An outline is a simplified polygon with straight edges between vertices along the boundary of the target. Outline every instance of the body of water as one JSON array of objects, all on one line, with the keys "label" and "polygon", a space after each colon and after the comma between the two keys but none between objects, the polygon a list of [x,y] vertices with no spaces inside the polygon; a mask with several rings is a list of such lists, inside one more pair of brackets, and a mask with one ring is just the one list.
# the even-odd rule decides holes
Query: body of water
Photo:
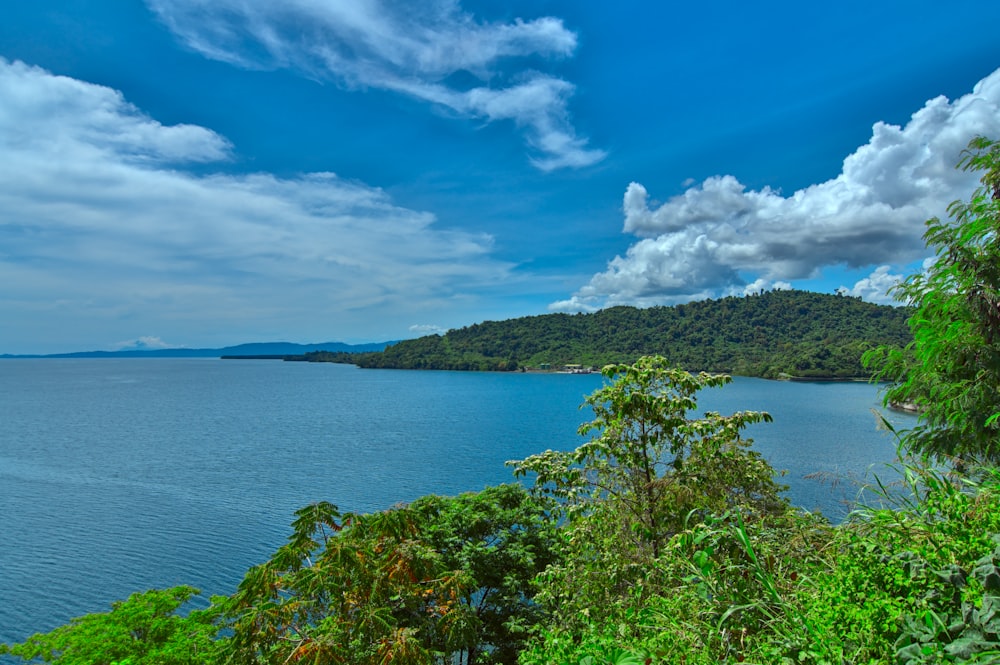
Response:
[{"label": "body of water", "polygon": [[[309,503],[326,499],[349,511],[374,511],[430,493],[453,494],[513,480],[504,462],[548,449],[571,449],[582,441],[575,431],[590,415],[578,405],[604,380],[598,375],[515,374],[363,370],[345,365],[202,359],[44,359],[0,361],[0,642],[20,641],[32,633],[51,629],[85,613],[108,610],[110,602],[148,588],[192,584],[208,594],[231,594],[247,568],[266,559],[287,538],[293,511]],[[866,383],[790,383],[738,378],[729,387],[705,391],[699,402],[699,411],[767,410],[775,420],[749,430],[759,450],[784,476],[793,503],[839,518],[854,488],[803,478],[808,474],[858,476],[895,458],[894,442],[876,428],[877,390]],[[912,423],[907,416],[891,415],[902,424]]]}]

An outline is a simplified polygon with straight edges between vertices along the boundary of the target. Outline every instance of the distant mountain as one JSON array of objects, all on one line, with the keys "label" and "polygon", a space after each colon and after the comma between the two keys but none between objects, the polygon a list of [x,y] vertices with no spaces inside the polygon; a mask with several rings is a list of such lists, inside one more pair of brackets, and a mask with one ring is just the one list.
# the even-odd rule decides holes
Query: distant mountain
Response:
[{"label": "distant mountain", "polygon": [[161,349],[125,349],[114,351],[92,351],[39,355],[22,355],[0,354],[0,358],[217,358],[223,356],[273,356],[300,355],[315,351],[323,351],[343,353],[381,352],[393,342],[387,342],[352,345],[339,342],[330,342],[311,344],[301,344],[285,342],[266,342],[264,343],[250,343],[214,349],[171,348]]}]

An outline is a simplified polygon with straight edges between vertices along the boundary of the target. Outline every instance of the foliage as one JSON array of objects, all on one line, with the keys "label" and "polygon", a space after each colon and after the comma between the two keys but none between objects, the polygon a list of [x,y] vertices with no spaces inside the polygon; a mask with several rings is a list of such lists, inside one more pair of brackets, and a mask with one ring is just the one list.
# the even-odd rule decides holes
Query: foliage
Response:
[{"label": "foliage", "polygon": [[[1000,661],[1000,566],[1000,534],[993,537],[998,545],[994,552],[976,561],[971,573],[954,564],[930,572],[943,582],[944,591],[932,590],[929,599],[939,606],[938,611],[927,609],[918,616],[906,616],[901,636],[896,642],[898,660],[904,665],[915,665],[945,661],[960,663],[983,662],[987,656]],[[982,589],[982,596],[973,600],[963,598],[964,592],[971,588]]]},{"label": "foliage", "polygon": [[556,367],[571,364],[598,366],[633,362],[645,355],[663,355],[684,369],[773,378],[787,375],[806,378],[839,378],[868,376],[860,361],[864,351],[879,345],[902,347],[912,339],[905,325],[907,309],[875,305],[852,297],[796,291],[773,291],[746,296],[643,309],[621,306],[587,314],[554,314],[480,323],[451,331],[393,344],[380,353],[337,355],[336,361],[376,368],[475,370],[514,370],[546,364]]},{"label": "foliage", "polygon": [[514,463],[516,475],[534,474],[536,491],[556,497],[569,520],[563,531],[561,561],[549,567],[542,576],[538,600],[551,610],[553,619],[543,634],[543,641],[522,657],[522,663],[577,662],[589,656],[599,660],[622,641],[641,641],[651,608],[666,598],[696,599],[695,587],[678,588],[678,582],[690,574],[686,560],[674,551],[679,534],[719,513],[746,514],[755,522],[783,517],[788,509],[773,478],[774,472],[750,447],[752,442],[739,434],[747,424],[771,420],[766,413],[740,412],[727,417],[712,412],[690,419],[688,412],[696,408],[695,394],[702,388],[723,386],[731,380],[728,376],[694,375],[669,366],[662,357],[649,357],[630,365],[610,365],[603,372],[611,381],[586,399],[596,418],[581,427],[581,433],[595,436],[572,452],[549,451]]},{"label": "foliage", "polygon": [[236,594],[224,605],[233,630],[231,660],[240,663],[329,662],[372,663],[429,663],[442,656],[461,663],[513,663],[524,636],[525,621],[532,618],[530,579],[551,560],[547,534],[552,530],[542,505],[518,486],[508,485],[454,498],[426,497],[412,505],[370,515],[340,514],[332,504],[321,503],[299,510],[290,541],[269,561],[250,570]]},{"label": "foliage", "polygon": [[[859,508],[844,525],[835,531],[830,550],[832,557],[827,567],[815,575],[810,593],[801,597],[806,611],[822,627],[841,657],[853,663],[893,657],[899,662],[962,662],[950,657],[940,660],[912,660],[925,650],[937,653],[947,642],[937,635],[929,641],[926,627],[947,619],[946,625],[958,635],[975,627],[975,616],[966,611],[961,627],[957,619],[963,608],[967,610],[984,602],[984,586],[965,582],[969,573],[996,551],[996,534],[1000,534],[1000,475],[990,468],[979,471],[981,477],[945,473],[913,458],[902,465],[907,488],[882,495],[888,507]],[[981,652],[999,646],[993,637],[992,647],[979,646]]]},{"label": "foliage", "polygon": [[0,655],[5,652],[28,661],[38,659],[60,665],[185,665],[214,662],[217,644],[213,641],[219,629],[213,623],[214,611],[196,610],[185,616],[180,616],[176,611],[199,591],[187,585],[133,594],[127,600],[113,603],[111,612],[84,615],[48,633],[32,635],[24,643],[11,646],[0,645]]},{"label": "foliage", "polygon": [[[896,502],[886,507],[858,508],[846,522],[833,528],[816,516],[791,512],[764,520],[746,521],[736,509],[695,523],[669,539],[658,557],[647,560],[631,586],[618,589],[617,595],[591,595],[596,586],[578,585],[589,601],[576,603],[574,618],[558,612],[522,656],[522,664],[574,663],[618,649],[652,663],[714,663],[727,662],[843,664],[881,663],[998,662],[1000,655],[997,629],[1000,624],[1000,473],[995,469],[971,470],[969,475],[946,474],[912,458],[901,465],[907,488],[888,488],[882,500]],[[607,546],[596,545],[584,554],[603,551]]]},{"label": "foliage", "polygon": [[231,658],[236,663],[333,662],[377,663],[392,660],[401,663],[429,663],[432,657],[426,643],[444,635],[461,642],[467,617],[456,601],[468,579],[443,570],[435,553],[416,540],[416,523],[400,510],[370,515],[341,515],[333,505],[320,502],[297,511],[291,538],[269,561],[249,570],[235,595],[223,605],[232,627]]},{"label": "foliage", "polygon": [[658,558],[645,561],[641,577],[614,599],[599,598],[580,611],[575,621],[560,613],[522,657],[523,665],[559,662],[574,663],[585,655],[599,654],[615,647],[641,657],[643,663],[659,663],[780,662],[785,656],[822,648],[822,639],[795,599],[810,571],[823,559],[822,552],[830,537],[830,529],[821,518],[790,513],[781,518],[744,522],[735,511],[702,521],[670,539]]},{"label": "foliage", "polygon": [[421,525],[420,538],[441,555],[444,567],[449,570],[463,570],[469,577],[471,582],[462,600],[475,614],[476,639],[458,657],[461,663],[516,663],[518,654],[529,636],[528,629],[544,619],[542,609],[534,600],[534,579],[555,561],[554,547],[557,528],[548,511],[549,502],[532,496],[520,485],[508,484],[450,498],[432,495],[420,498],[409,506]]},{"label": "foliage", "polygon": [[920,412],[921,424],[905,436],[908,448],[942,458],[978,456],[1000,462],[1000,256],[1000,143],[977,137],[959,162],[959,169],[983,172],[982,185],[967,202],[955,201],[948,209],[952,220],[929,219],[924,237],[937,259],[922,273],[911,275],[895,292],[916,307],[908,322],[914,339],[904,350],[881,348],[866,355],[865,364],[876,369],[876,378],[894,382],[884,398],[891,403],[914,403]]},{"label": "foliage", "polygon": [[711,411],[694,420],[686,414],[696,408],[695,393],[706,387],[720,387],[732,381],[727,375],[693,374],[670,366],[663,357],[643,357],[634,364],[609,365],[601,371],[611,381],[585,399],[596,417],[579,429],[580,435],[597,434],[572,452],[550,451],[511,463],[517,476],[534,473],[536,488],[559,499],[570,518],[586,515],[596,505],[608,503],[630,529],[637,547],[650,546],[654,557],[661,542],[678,530],[691,511],[712,512],[738,506],[759,511],[771,510],[778,501],[771,468],[749,449],[753,441],[741,438],[740,431],[750,424],[772,420],[768,413],[743,411],[725,417]]}]

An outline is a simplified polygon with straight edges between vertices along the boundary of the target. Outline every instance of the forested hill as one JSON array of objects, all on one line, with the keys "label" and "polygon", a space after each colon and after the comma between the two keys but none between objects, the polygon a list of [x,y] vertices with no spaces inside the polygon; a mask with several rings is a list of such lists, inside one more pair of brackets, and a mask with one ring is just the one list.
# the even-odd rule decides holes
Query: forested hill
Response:
[{"label": "forested hill", "polygon": [[784,374],[809,378],[846,378],[866,375],[859,359],[864,351],[878,344],[905,345],[911,338],[906,322],[909,309],[875,305],[850,297],[799,291],[772,291],[750,296],[701,301],[669,307],[637,308],[620,306],[588,314],[553,314],[482,323],[392,345],[382,352],[347,356],[341,360],[371,368],[486,370],[511,370],[573,364],[598,367],[614,362],[633,362],[642,355],[657,354],[686,369],[775,378]]}]

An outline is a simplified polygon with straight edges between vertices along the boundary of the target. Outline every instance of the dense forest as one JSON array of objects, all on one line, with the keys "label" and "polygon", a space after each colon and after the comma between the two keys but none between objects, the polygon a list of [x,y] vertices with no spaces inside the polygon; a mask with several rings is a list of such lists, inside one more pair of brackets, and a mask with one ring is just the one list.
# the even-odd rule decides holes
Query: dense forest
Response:
[{"label": "dense forest", "polygon": [[867,376],[860,359],[864,352],[880,344],[903,348],[910,340],[906,308],[875,305],[852,297],[788,290],[644,309],[622,306],[587,314],[549,314],[495,322],[489,321],[435,335],[399,342],[378,353],[354,354],[326,354],[315,359],[337,360],[369,368],[477,370],[507,370],[574,365],[599,367],[613,363],[632,362],[644,355],[661,355],[687,370],[776,378],[784,375],[807,378],[839,378]]},{"label": "dense forest", "polygon": [[[746,425],[771,421],[764,412],[698,413],[698,392],[726,386],[731,377],[676,368],[674,359],[652,356],[602,368],[606,382],[586,399],[594,418],[579,429],[585,439],[574,451],[545,451],[508,463],[523,481],[454,497],[425,496],[408,505],[364,515],[344,513],[322,500],[296,512],[291,535],[269,560],[248,570],[235,593],[192,607],[193,587],[147,591],[17,645],[0,645],[0,654],[61,665],[333,665],[710,665],[744,663],[795,665],[907,665],[1000,663],[1000,143],[976,139],[959,166],[986,173],[969,203],[954,203],[949,221],[929,220],[925,238],[938,260],[895,290],[914,307],[908,320],[912,343],[882,345],[864,353],[863,365],[888,384],[885,400],[912,401],[918,408],[917,425],[899,433],[883,422],[899,444],[898,487],[874,481],[843,524],[790,507],[772,469],[743,434]],[[798,293],[776,293],[728,302],[728,306],[772,301],[828,304],[837,299]],[[872,307],[844,299],[859,315],[835,318],[850,326]],[[682,319],[713,305],[702,303],[670,314]],[[606,320],[594,316],[538,318],[554,322]],[[645,311],[624,309],[614,314],[641,318]]]}]

